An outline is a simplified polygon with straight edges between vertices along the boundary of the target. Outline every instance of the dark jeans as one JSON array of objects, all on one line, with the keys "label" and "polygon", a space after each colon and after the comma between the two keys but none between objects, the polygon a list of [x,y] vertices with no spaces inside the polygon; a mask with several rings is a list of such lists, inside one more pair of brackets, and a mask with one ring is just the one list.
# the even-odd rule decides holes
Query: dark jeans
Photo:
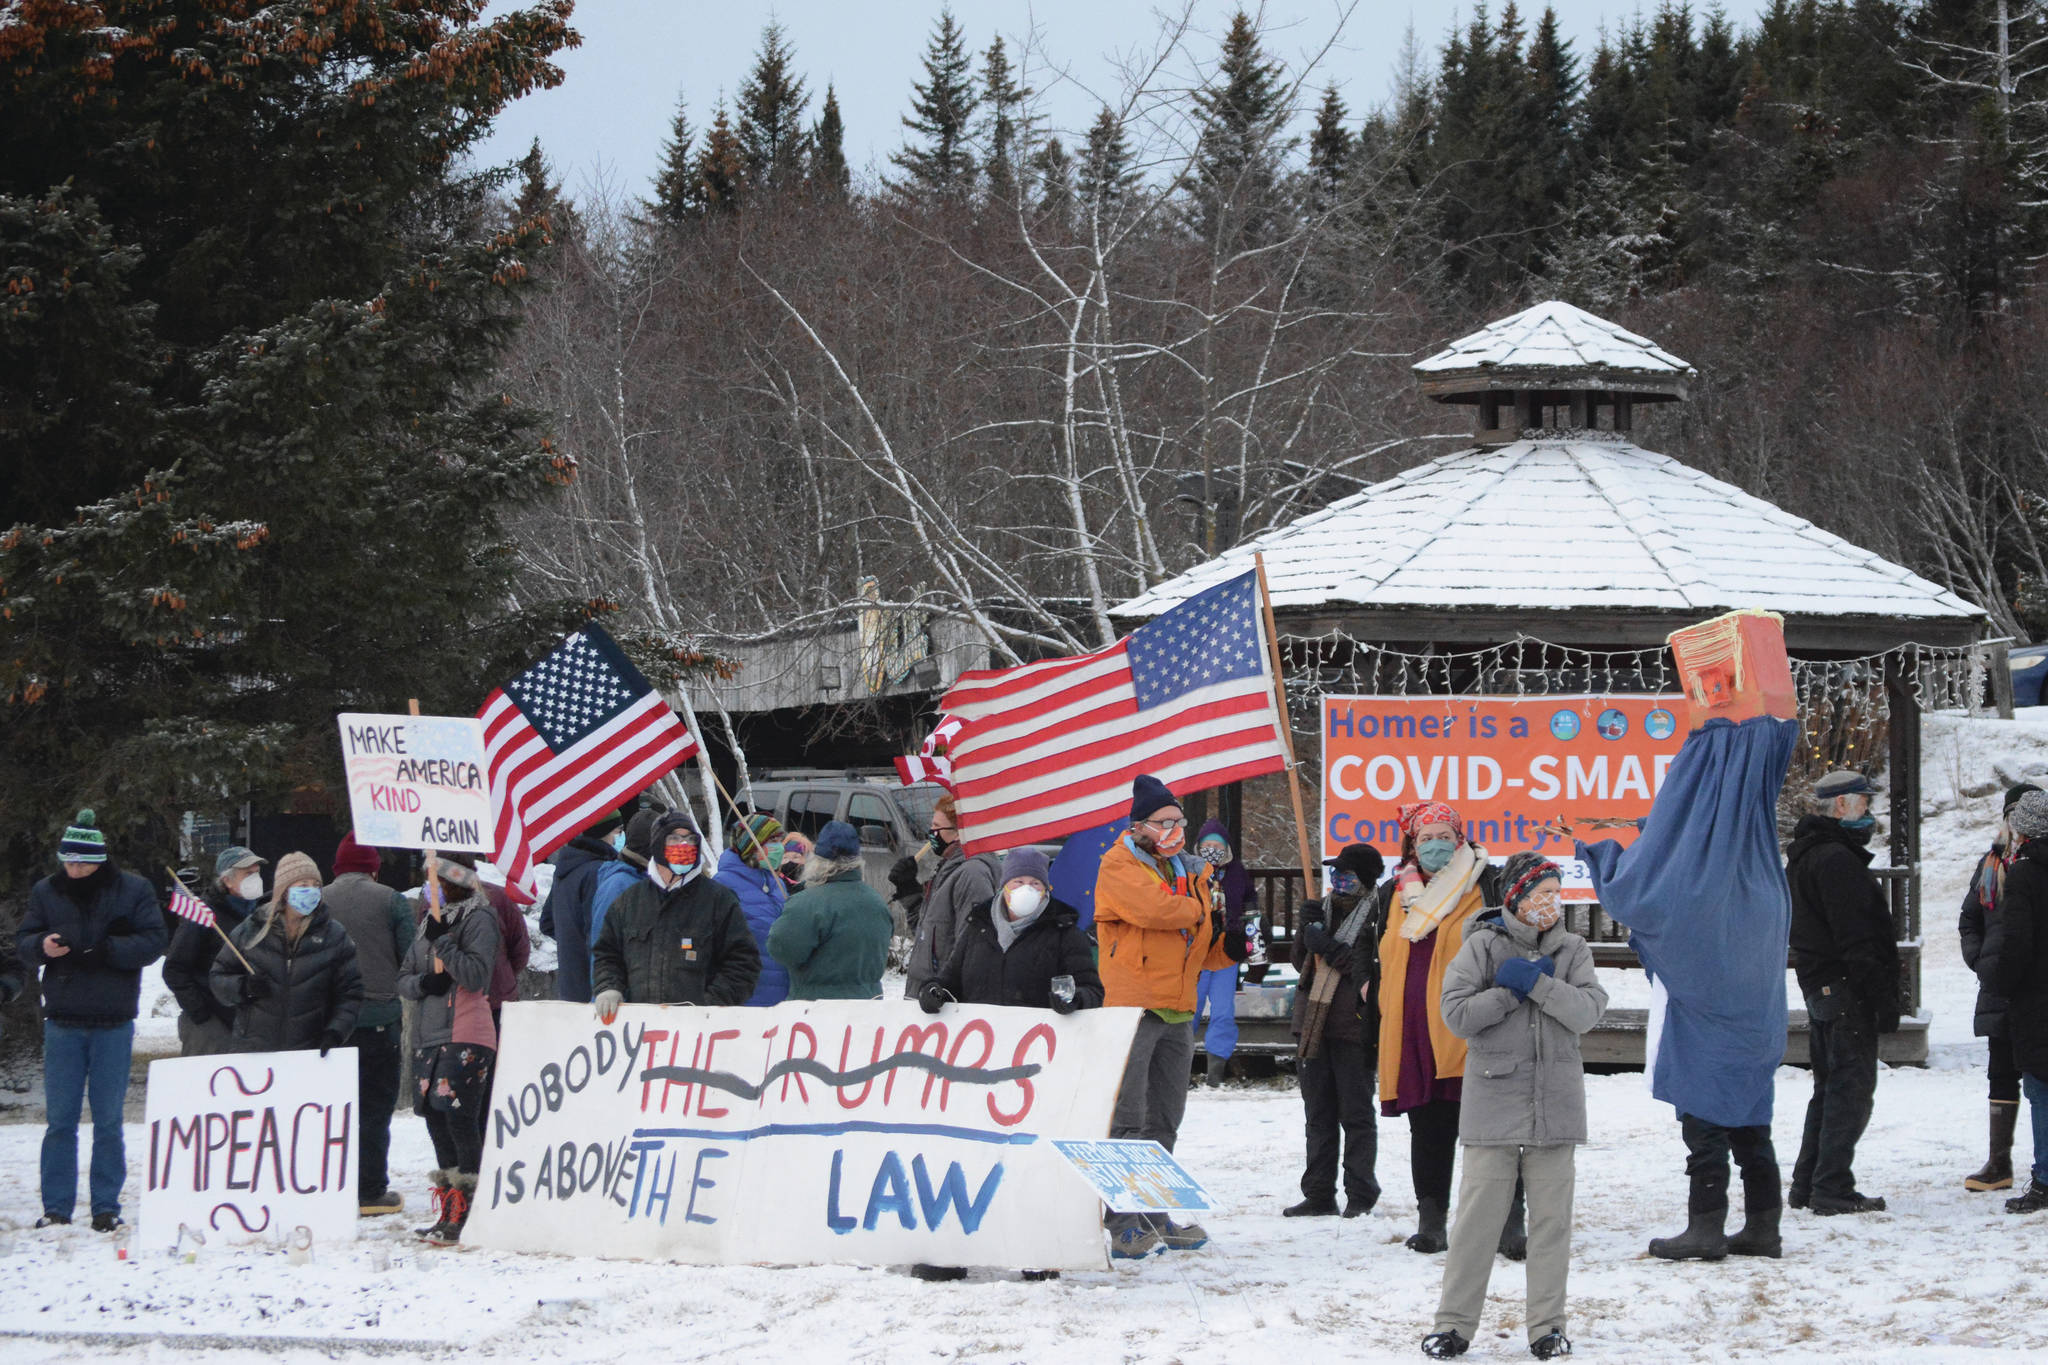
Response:
[{"label": "dark jeans", "polygon": [[1457,1101],[1438,1100],[1407,1111],[1411,1138],[1411,1170],[1414,1192],[1418,1201],[1431,1198],[1448,1208],[1453,1180],[1461,1104]]},{"label": "dark jeans", "polygon": [[2021,1072],[2015,1060],[2010,1035],[1992,1035],[1987,1038],[1989,1099],[1994,1102],[2018,1103],[2021,1092]]},{"label": "dark jeans", "polygon": [[2034,1183],[2048,1188],[2048,1077],[2025,1075],[2024,1085],[2030,1109],[2034,1156],[2030,1174]]},{"label": "dark jeans", "polygon": [[1807,1109],[1800,1152],[1791,1178],[1794,1191],[1812,1197],[1845,1200],[1856,1194],[1853,1165],[1856,1147],[1872,1113],[1877,1072],[1878,1033],[1874,1010],[1851,997],[1843,1002],[1839,1013],[1824,1021],[1812,1018],[1817,997],[1809,997],[1811,1067],[1815,1091]]},{"label": "dark jeans", "polygon": [[125,1173],[123,1114],[130,1073],[134,1023],[100,1027],[79,1027],[44,1021],[44,1065],[47,1127],[40,1154],[40,1191],[44,1211],[68,1218],[75,1213],[78,1179],[78,1128],[89,1090],[93,1132],[89,1187],[91,1213],[118,1214]]},{"label": "dark jeans", "polygon": [[396,1022],[380,1027],[357,1028],[347,1043],[358,1050],[358,1115],[360,1148],[359,1193],[364,1200],[388,1190],[388,1160],[391,1122],[399,1090],[402,1023]]},{"label": "dark jeans", "polygon": [[1690,1114],[1679,1116],[1688,1153],[1687,1172],[1690,1182],[1689,1213],[1709,1213],[1727,1208],[1731,1153],[1741,1171],[1746,1215],[1782,1207],[1779,1170],[1769,1125],[1728,1128]]},{"label": "dark jeans", "polygon": [[1299,1187],[1306,1198],[1334,1199],[1339,1166],[1340,1132],[1342,1141],[1344,1188],[1348,1198],[1371,1208],[1382,1193],[1375,1174],[1377,1139],[1374,1093],[1373,1057],[1360,1040],[1326,1038],[1314,1056],[1298,1064],[1306,1133],[1306,1162]]}]

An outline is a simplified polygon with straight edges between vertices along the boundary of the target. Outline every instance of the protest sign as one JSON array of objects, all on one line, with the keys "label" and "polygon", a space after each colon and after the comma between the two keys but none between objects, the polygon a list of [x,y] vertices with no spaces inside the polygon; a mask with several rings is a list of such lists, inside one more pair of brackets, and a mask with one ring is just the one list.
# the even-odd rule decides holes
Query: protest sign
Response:
[{"label": "protest sign", "polygon": [[182,1224],[200,1233],[213,1245],[253,1243],[280,1245],[297,1229],[306,1228],[314,1242],[354,1239],[357,1219],[357,1052],[339,1047],[324,1057],[305,1051],[157,1060],[150,1064],[146,1097],[147,1164],[139,1215],[138,1248],[175,1249]]},{"label": "protest sign", "polygon": [[481,722],[478,718],[342,713],[337,716],[356,841],[364,846],[492,853],[494,829]]},{"label": "protest sign", "polygon": [[[1685,735],[1678,719],[1686,714],[1683,696],[1674,695],[1468,696],[1325,696],[1320,700],[1323,761],[1322,842],[1326,859],[1353,842],[1370,843],[1392,862],[1401,847],[1397,808],[1416,801],[1444,801],[1456,807],[1466,820],[1467,834],[1497,860],[1517,851],[1535,851],[1560,862],[1567,899],[1590,899],[1590,881],[1569,840],[1547,834],[1540,826],[1553,819],[1631,821],[1646,816]],[[1580,827],[1580,836],[1632,842],[1635,829]]]},{"label": "protest sign", "polygon": [[556,1002],[509,1003],[479,1186],[464,1243],[501,1249],[700,1263],[917,1263],[1041,1269],[1097,1269],[1106,1264],[1097,1198],[1067,1171],[1050,1138],[1106,1136],[1139,1011],[1101,1008],[1067,1015],[1017,1008],[950,1006],[934,1017],[903,1001],[809,1001],[765,1009],[627,1006],[606,1026],[585,1006]]},{"label": "protest sign", "polygon": [[1098,1140],[1055,1140],[1053,1144],[1074,1170],[1084,1177],[1107,1207],[1118,1212],[1208,1211],[1214,1204],[1196,1179],[1162,1145],[1152,1140],[1102,1139]]}]

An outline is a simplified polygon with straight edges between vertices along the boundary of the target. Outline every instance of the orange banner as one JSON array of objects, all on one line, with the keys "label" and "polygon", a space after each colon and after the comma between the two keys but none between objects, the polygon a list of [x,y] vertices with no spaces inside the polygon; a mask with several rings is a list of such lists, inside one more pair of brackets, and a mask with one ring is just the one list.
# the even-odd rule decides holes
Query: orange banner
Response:
[{"label": "orange banner", "polygon": [[[1463,815],[1468,837],[1484,846],[1496,861],[1522,849],[1543,853],[1564,867],[1567,899],[1590,899],[1590,884],[1569,843],[1541,830],[1547,820],[1635,820],[1647,815],[1669,765],[1683,744],[1682,695],[1633,695],[1408,697],[1404,696],[1326,696],[1322,698],[1322,840],[1325,859],[1354,842],[1371,843],[1393,864],[1400,847],[1397,808],[1418,801],[1446,801]],[[1578,837],[1632,842],[1634,828],[1596,829],[1581,823]]]}]

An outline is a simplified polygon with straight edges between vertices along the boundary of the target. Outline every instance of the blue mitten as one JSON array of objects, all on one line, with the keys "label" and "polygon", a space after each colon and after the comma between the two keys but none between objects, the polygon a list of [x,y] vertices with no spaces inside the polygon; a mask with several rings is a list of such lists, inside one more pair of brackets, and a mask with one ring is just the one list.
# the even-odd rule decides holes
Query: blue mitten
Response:
[{"label": "blue mitten", "polygon": [[1543,975],[1555,977],[1556,971],[1556,965],[1553,958],[1548,955],[1544,955],[1534,960]]},{"label": "blue mitten", "polygon": [[1542,973],[1537,961],[1518,957],[1504,960],[1496,970],[1495,984],[1513,991],[1518,998],[1525,999]]}]

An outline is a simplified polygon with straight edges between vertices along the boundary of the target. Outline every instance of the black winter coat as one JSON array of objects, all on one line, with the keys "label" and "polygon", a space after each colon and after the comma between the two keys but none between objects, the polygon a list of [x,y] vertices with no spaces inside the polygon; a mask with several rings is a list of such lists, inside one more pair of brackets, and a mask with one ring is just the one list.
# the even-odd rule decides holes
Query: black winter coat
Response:
[{"label": "black winter coat", "polygon": [[1000,946],[993,920],[993,900],[972,908],[957,929],[952,953],[934,980],[961,1003],[1050,1009],[1052,978],[1063,975],[1074,977],[1076,1009],[1099,1008],[1105,998],[1094,945],[1079,925],[1077,911],[1055,899],[1016,938],[1006,953]]},{"label": "black winter coat", "polygon": [[619,991],[628,1004],[744,1005],[756,986],[761,968],[759,950],[736,894],[702,872],[686,883],[666,891],[644,878],[622,893],[607,911],[593,955],[593,993]]},{"label": "black winter coat", "polygon": [[[164,962],[163,979],[184,1012],[196,1025],[216,1018],[232,1018],[232,1010],[222,1007],[213,995],[210,983],[211,968],[223,945],[220,933],[203,925],[180,919],[175,926]],[[222,931],[232,934],[254,907],[252,902],[231,895],[217,884],[209,889],[202,898],[212,911]]]},{"label": "black winter coat", "polygon": [[[1351,971],[1342,974],[1324,1019],[1324,1038],[1362,1042],[1371,1056],[1377,1053],[1376,973],[1377,927],[1383,922],[1386,904],[1375,890],[1365,924],[1352,951]],[[1315,979],[1321,967],[1307,945],[1303,931],[1314,923],[1333,935],[1351,912],[1340,907],[1328,907],[1327,899],[1304,902],[1297,913],[1291,960],[1299,973],[1289,1029],[1298,1038],[1302,1032]],[[1371,986],[1375,1000],[1373,1005],[1360,996],[1360,985]]]},{"label": "black winter coat", "polygon": [[2006,1022],[2017,1065],[2024,1073],[2048,1077],[2048,841],[2036,839],[2025,844],[2007,870],[2004,901],[1997,909],[1996,918],[2003,921],[2001,946],[1990,983],[2008,1000]]},{"label": "black winter coat", "polygon": [[1976,1036],[2005,1036],[2008,1001],[1992,984],[1996,976],[2002,941],[2003,905],[1996,905],[1988,913],[1982,903],[1981,888],[1986,862],[1999,856],[1994,849],[1982,860],[1965,893],[1959,917],[1959,931],[1963,961],[1977,975],[1980,987],[1975,1003],[1973,1031]]},{"label": "black winter coat", "polygon": [[540,929],[557,943],[557,997],[563,1001],[589,1002],[595,993],[588,966],[594,946],[590,933],[593,895],[599,871],[618,858],[616,852],[607,841],[580,834],[554,856],[555,875],[540,920]]},{"label": "black winter coat", "polygon": [[[142,877],[122,872],[109,860],[84,879],[73,879],[61,872],[37,882],[30,891],[28,909],[16,931],[16,946],[25,972],[32,974],[40,967],[44,1018],[53,1022],[81,1027],[118,1025],[136,1018],[141,970],[164,953],[170,932],[153,888]],[[73,950],[58,959],[44,956],[43,939],[51,933],[61,934]]]},{"label": "black winter coat", "polygon": [[1809,813],[1795,827],[1786,869],[1793,907],[1789,941],[1800,989],[1812,997],[1824,987],[1847,987],[1853,997],[1883,1018],[1899,1013],[1900,964],[1890,907],[1875,877],[1868,870],[1873,854],[1831,818]]},{"label": "black winter coat", "polygon": [[233,1013],[233,1050],[240,1052],[289,1051],[321,1047],[324,1034],[329,1045],[344,1044],[364,1003],[364,989],[353,942],[322,904],[312,912],[296,943],[289,942],[282,922],[266,931],[266,912],[250,914],[230,937],[269,987],[268,993],[253,1001],[247,998],[244,985],[250,975],[239,958],[224,944],[210,972],[211,991],[225,1013]]}]

